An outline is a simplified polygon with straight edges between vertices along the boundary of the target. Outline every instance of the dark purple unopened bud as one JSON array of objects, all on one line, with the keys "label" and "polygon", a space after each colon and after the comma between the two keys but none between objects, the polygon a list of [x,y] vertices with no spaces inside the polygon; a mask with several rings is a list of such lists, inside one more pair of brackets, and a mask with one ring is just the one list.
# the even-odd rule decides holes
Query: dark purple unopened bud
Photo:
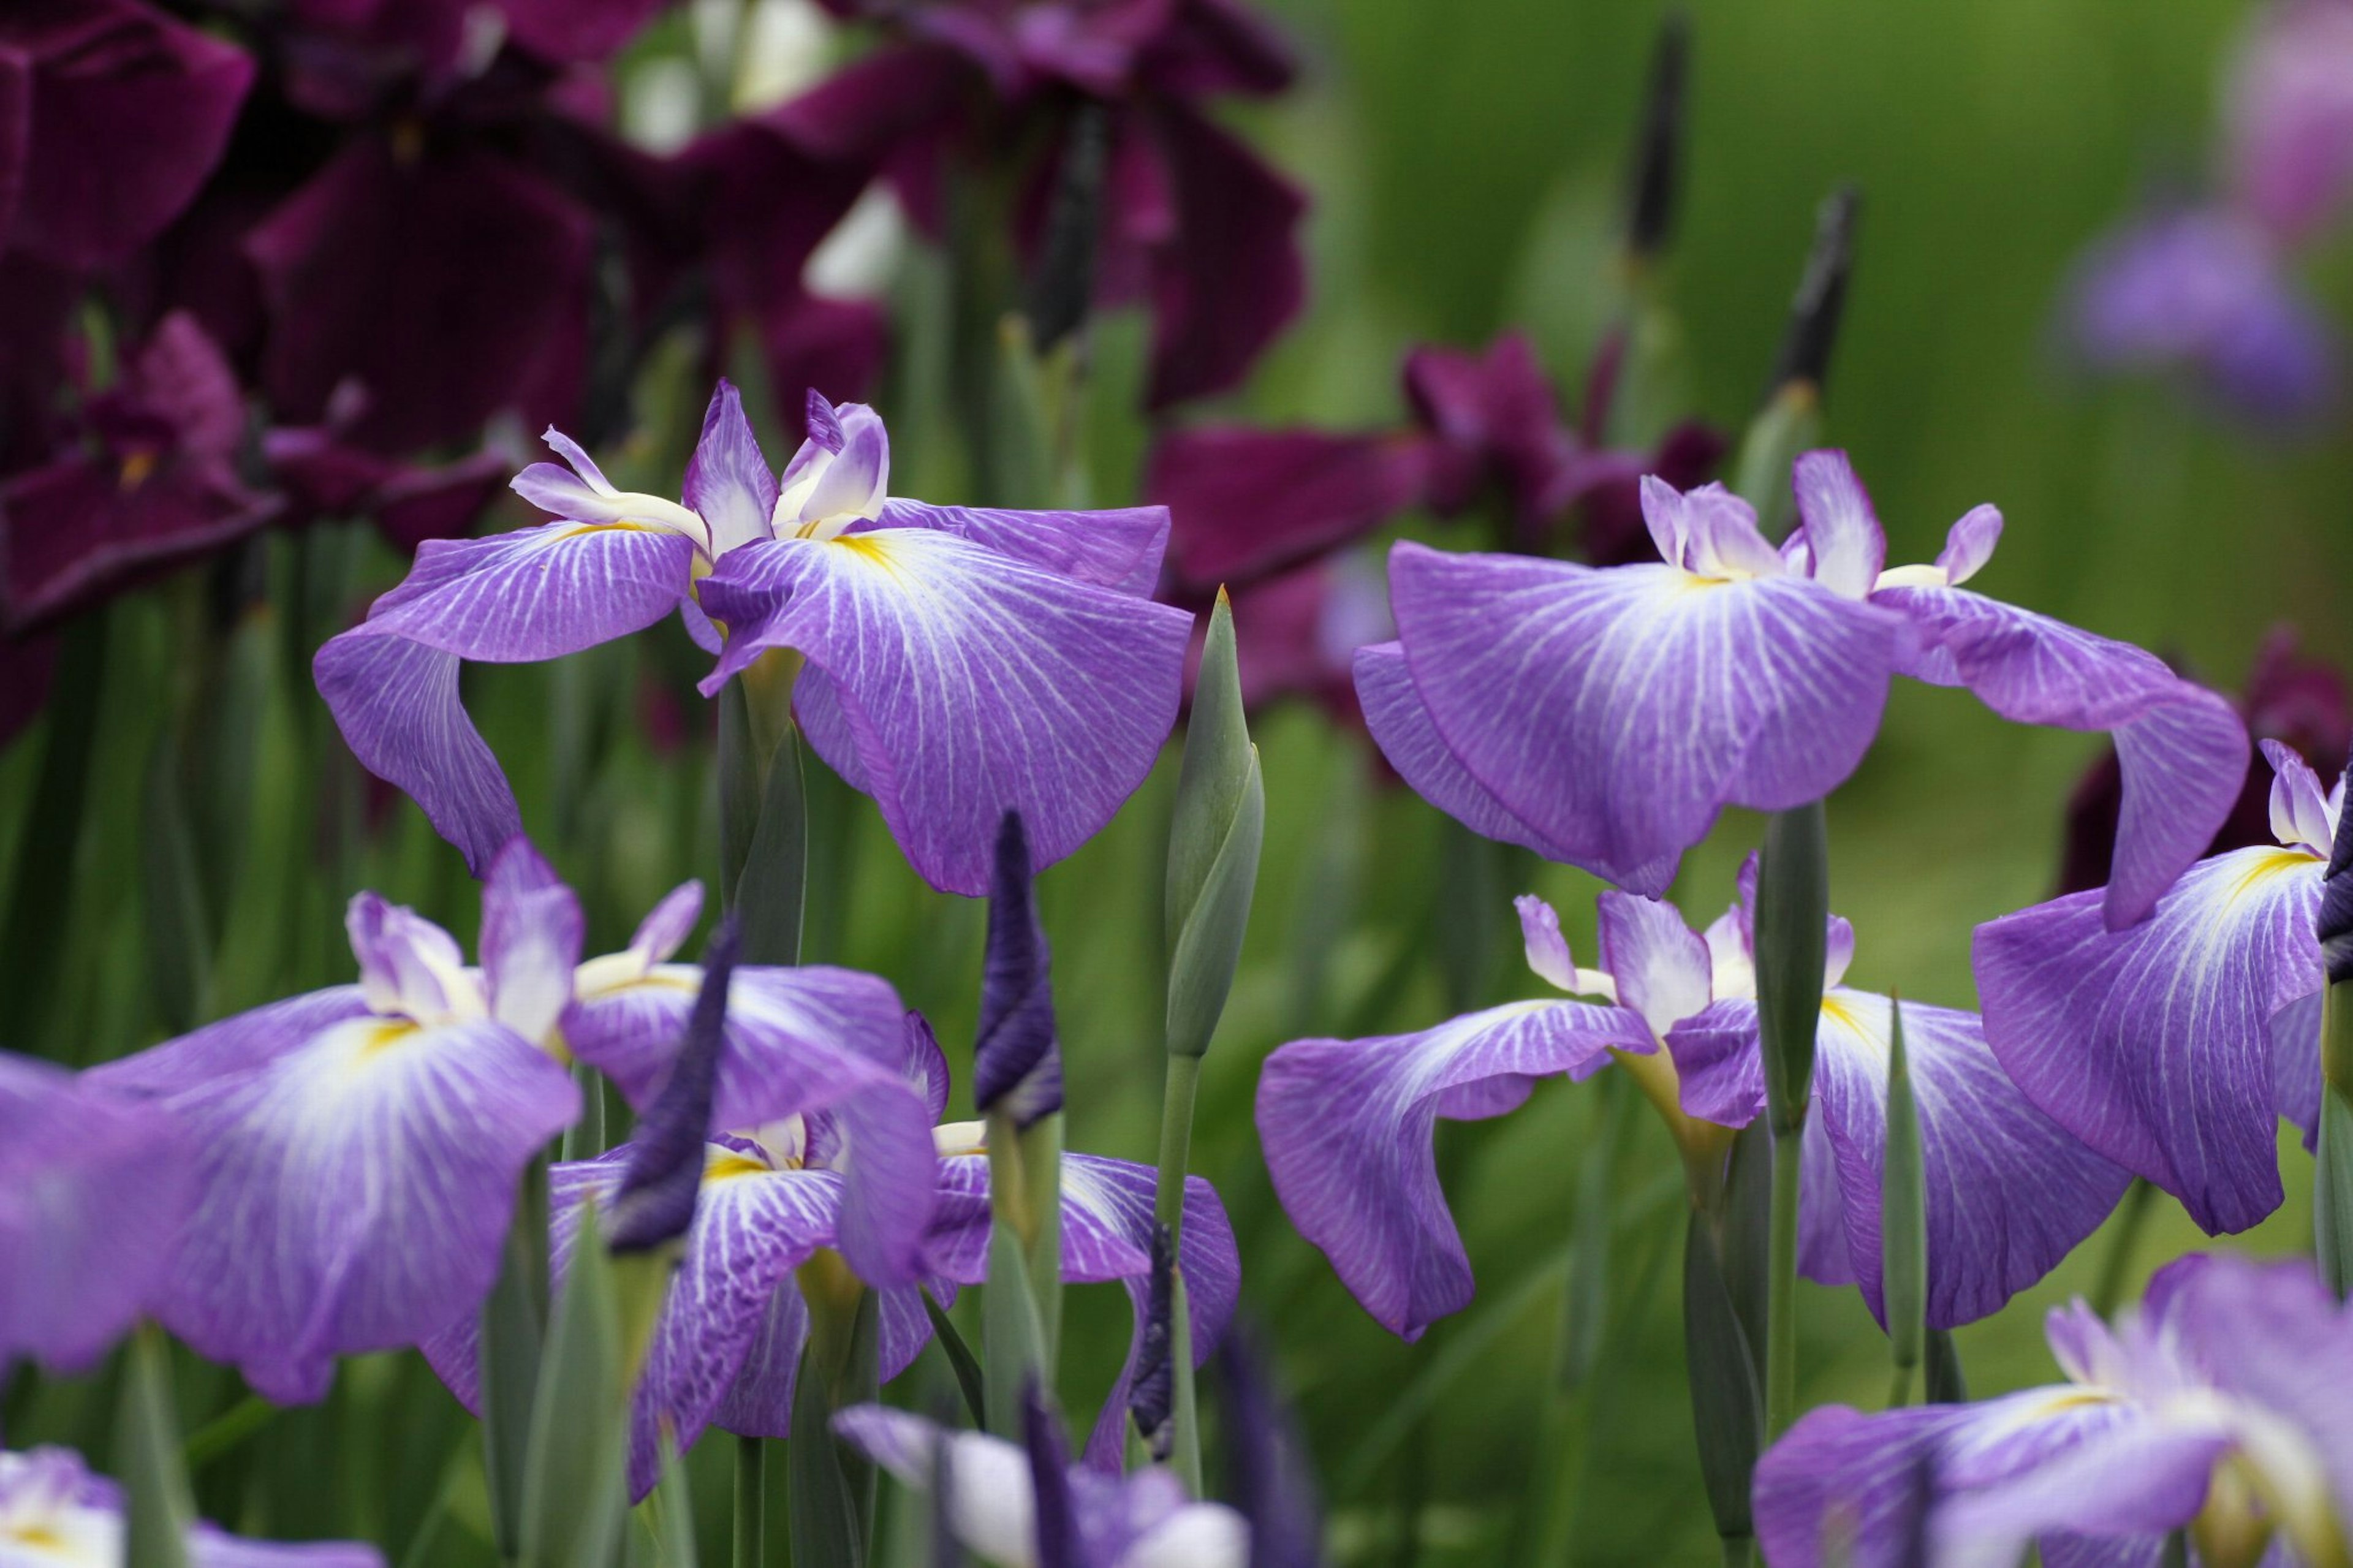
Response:
[{"label": "dark purple unopened bud", "polygon": [[[2353,979],[2353,810],[2340,811],[2332,852],[2324,878],[2323,893],[2316,925],[2327,977],[2333,984]],[[2353,758],[2348,758],[2348,768],[2353,770]]]},{"label": "dark purple unopened bud", "polygon": [[1835,342],[1852,270],[1855,233],[1861,201],[1859,188],[1848,184],[1834,190],[1818,210],[1816,234],[1792,308],[1789,322],[1767,394],[1794,383],[1807,383],[1819,389],[1825,382],[1828,363]]},{"label": "dark purple unopened bud", "polygon": [[1036,1504],[1037,1568],[1083,1568],[1084,1563],[1071,1486],[1067,1441],[1059,1417],[1050,1407],[1039,1383],[1033,1375],[1024,1391],[1023,1434],[1031,1468]]},{"label": "dark purple unopened bud", "polygon": [[1304,1447],[1271,1382],[1252,1334],[1239,1323],[1228,1331],[1219,1352],[1224,1413],[1223,1437],[1228,1467],[1227,1499],[1249,1521],[1250,1568],[1317,1568],[1323,1563],[1321,1521]]},{"label": "dark purple unopened bud", "polygon": [[1002,1107],[1019,1130],[1063,1108],[1062,1082],[1050,987],[1049,945],[1035,907],[1026,835],[1018,813],[1008,813],[1001,820],[988,914],[982,997],[974,1067],[976,1103],[985,1116]]},{"label": "dark purple unopened bud", "polygon": [[676,1061],[660,1092],[638,1126],[619,1186],[607,1218],[606,1238],[615,1255],[649,1250],[684,1236],[691,1223],[702,1181],[717,1072],[723,1045],[730,984],[739,946],[739,929],[732,915],[722,921],[703,954],[702,985]]},{"label": "dark purple unopened bud", "polygon": [[1096,102],[1082,102],[1073,113],[1067,132],[1039,258],[1032,280],[1027,312],[1035,348],[1043,353],[1082,326],[1092,303],[1095,281],[1097,238],[1103,227],[1103,202],[1108,152],[1106,111]]},{"label": "dark purple unopened bud", "polygon": [[1671,237],[1680,186],[1692,26],[1688,12],[1679,6],[1665,14],[1655,46],[1631,182],[1627,248],[1638,259],[1660,254]]},{"label": "dark purple unopened bud", "polygon": [[1166,1223],[1155,1224],[1147,1310],[1128,1401],[1129,1412],[1145,1448],[1155,1463],[1166,1462],[1174,1438],[1173,1289],[1174,1233]]}]

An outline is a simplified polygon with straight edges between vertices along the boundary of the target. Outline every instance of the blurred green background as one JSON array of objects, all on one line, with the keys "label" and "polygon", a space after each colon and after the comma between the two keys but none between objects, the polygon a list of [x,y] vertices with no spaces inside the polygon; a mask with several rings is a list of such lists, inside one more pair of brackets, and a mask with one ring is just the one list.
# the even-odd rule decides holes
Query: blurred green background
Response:
[{"label": "blurred green background", "polygon": [[[2219,74],[2249,8],[2231,0],[1727,0],[1695,5],[1687,186],[1662,282],[1684,325],[1696,412],[1736,430],[1760,395],[1821,195],[1849,178],[1866,195],[1859,261],[1828,395],[1829,431],[1870,484],[1898,561],[1932,559],[1948,523],[1976,501],[1998,502],[2010,528],[1981,589],[2183,658],[2210,683],[2234,690],[2266,629],[2292,623],[2313,655],[2353,659],[2342,584],[2353,564],[2353,461],[2337,428],[2290,446],[2216,427],[2160,388],[2077,385],[2052,351],[2053,301],[2073,257],[2148,180],[2206,157]],[[1531,887],[1556,901],[1579,952],[1591,955],[1591,879],[1478,847],[1369,766],[1366,744],[1298,704],[1259,716],[1269,815],[1266,858],[1242,975],[1205,1073],[1194,1165],[1223,1193],[1244,1247],[1244,1308],[1266,1331],[1311,1436],[1345,1562],[1492,1562],[1528,1499],[1571,1494],[1579,1563],[1714,1563],[1684,1397],[1674,1275],[1682,1226],[1671,1147],[1646,1121],[1628,1140],[1610,1279],[1617,1310],[1580,1455],[1553,1442],[1562,1266],[1598,1087],[1549,1084],[1506,1121],[1442,1129],[1440,1158],[1482,1288],[1474,1306],[1406,1346],[1369,1321],[1273,1205],[1250,1111],[1260,1061],[1285,1038],[1417,1029],[1468,1001],[1532,994],[1505,899]],[[1625,0],[1279,0],[1310,64],[1302,89],[1241,121],[1314,195],[1312,310],[1227,414],[1342,426],[1394,423],[1398,356],[1418,340],[1472,344],[1523,325],[1569,389],[1611,313],[1621,183],[1659,5]],[[1831,804],[1835,904],[1860,933],[1852,984],[1968,1006],[1970,928],[2050,892],[2067,790],[2100,748],[2096,738],[2001,725],[1968,697],[1903,685],[1870,762]],[[359,778],[296,765],[325,721],[299,661],[353,601],[397,575],[376,545],[355,539],[278,548],[311,609],[242,635],[244,654],[274,670],[254,723],[252,819],[220,827],[246,848],[204,1010],[213,1016],[348,975],[338,917],[350,890],[370,885],[471,933],[474,895],[456,858],[402,801],[368,834]],[[484,672],[475,710],[515,778],[529,825],[591,901],[594,944],[617,944],[662,889],[716,861],[705,709],[687,709],[682,751],[647,742],[638,674],[696,668],[669,629],[549,668]],[[161,1037],[141,859],[159,683],[169,679],[176,589],[116,608],[85,827],[50,916],[61,939],[38,1028],[69,1058],[100,1060]],[[1158,1118],[1161,864],[1174,752],[1103,837],[1043,880],[1069,1074],[1071,1146],[1150,1161]],[[821,784],[811,955],[878,970],[932,1016],[961,1068],[971,1040],[981,910],[921,887],[864,799]],[[241,1462],[310,1468],[323,1500],[375,1465],[404,1475],[396,1500],[430,1499],[460,1425],[415,1365],[379,1357],[351,1368],[328,1408],[276,1417]],[[1885,1349],[1853,1294],[1805,1288],[1803,1396],[1810,1402],[1882,1398]],[[1978,1392],[2047,1379],[2040,1318],[2095,1275],[2106,1236],[1958,1343]],[[1090,1413],[1125,1342],[1124,1299],[1105,1286],[1077,1305],[1065,1396]],[[1696,924],[1720,910],[1759,824],[1736,814],[1688,861],[1676,892]],[[624,484],[673,473],[700,393],[653,400]],[[45,1387],[10,1438],[74,1434],[100,1394]],[[2305,1246],[2304,1154],[2286,1146],[2291,1205],[2237,1246],[2271,1252]],[[2167,1201],[2131,1260],[2136,1279],[2200,1237]],[[43,754],[39,730],[0,760],[0,795],[20,822]],[[227,1407],[234,1390],[192,1373],[183,1400],[195,1415]],[[311,1439],[330,1428],[375,1436],[337,1469]],[[200,1474],[224,1521],[270,1504]],[[724,1464],[698,1470],[712,1524],[723,1521]],[[415,1532],[398,1500],[371,1526],[397,1546]],[[2336,258],[2320,258],[2323,292],[2353,302]],[[1107,503],[1133,475],[1099,473]]]}]

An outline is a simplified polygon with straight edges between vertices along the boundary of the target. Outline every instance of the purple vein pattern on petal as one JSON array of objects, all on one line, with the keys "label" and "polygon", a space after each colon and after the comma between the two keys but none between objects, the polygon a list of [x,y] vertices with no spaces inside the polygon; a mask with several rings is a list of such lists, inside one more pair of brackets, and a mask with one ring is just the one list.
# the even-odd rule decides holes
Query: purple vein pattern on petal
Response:
[{"label": "purple vein pattern on petal", "polygon": [[[860,1277],[878,1286],[913,1281],[934,1203],[932,1120],[923,1094],[894,1064],[903,1046],[904,1012],[888,983],[856,972],[817,966],[786,969],[751,965],[734,973],[712,1121],[720,1128],[749,1128],[788,1116],[825,1112],[847,1136],[849,1150],[839,1245]],[[667,1077],[699,985],[701,970],[691,965],[657,964],[645,976],[584,992],[566,1023],[566,1038],[576,1056],[611,1076],[633,1106],[649,1105]]]},{"label": "purple vein pattern on petal", "polygon": [[830,765],[848,739],[856,762],[836,770],[863,782],[917,872],[940,889],[977,897],[987,889],[996,825],[1008,810],[1021,813],[1037,867],[1064,858],[1103,825],[1146,775],[1176,718],[1190,619],[1184,612],[1055,574],[942,531],[905,528],[749,546],[731,553],[702,587],[703,607],[733,628],[726,656],[703,686],[711,691],[769,647],[795,647],[827,675],[840,726],[812,725],[808,736]]},{"label": "purple vein pattern on petal", "polygon": [[2274,1149],[2277,1111],[2269,1022],[2281,1006],[2320,986],[2320,958],[2315,931],[2322,863],[2303,850],[2248,847],[2200,862],[2158,900],[2149,921],[2120,931],[2107,929],[2098,892],[2079,893],[2009,915],[1978,928],[1973,953],[1988,1040],[2004,1069],[2035,1104],[2091,1147],[2174,1194],[2210,1234],[2243,1230],[2276,1208],[2284,1197]]},{"label": "purple vein pattern on petal", "polygon": [[[367,1015],[321,1025],[283,1005],[269,1010],[280,1039],[249,1047],[264,1066],[189,1089],[167,1101],[198,1143],[198,1198],[158,1317],[206,1357],[237,1364],[259,1391],[281,1403],[313,1401],[326,1391],[333,1355],[417,1344],[479,1305],[494,1275],[520,1173],[533,1153],[577,1115],[578,1092],[562,1066],[502,1026],[485,1021],[427,1027]],[[124,1082],[156,1081],[173,1071],[143,1074],[135,1058],[124,1064]],[[208,1042],[185,1056],[227,1055]]]},{"label": "purple vein pattern on petal", "polygon": [[1719,582],[1662,564],[1599,569],[1514,557],[1444,554],[1407,542],[1391,552],[1392,603],[1414,684],[1448,748],[1500,805],[1583,867],[1613,881],[1698,842],[1726,804],[1780,810],[1823,797],[1854,769],[1876,731],[1903,627],[1896,617],[1798,576]]},{"label": "purple vein pattern on petal", "polygon": [[717,555],[745,542],[769,538],[772,515],[779,487],[744,414],[738,390],[723,377],[707,408],[702,434],[683,476],[681,500],[686,509],[702,517],[711,531],[712,552]]},{"label": "purple vein pattern on petal", "polygon": [[100,1081],[80,1079],[49,1063],[0,1053],[0,1368],[27,1358],[60,1373],[84,1371],[154,1302],[193,1199],[193,1146],[168,1110]]},{"label": "purple vein pattern on petal", "polygon": [[478,875],[521,825],[512,793],[491,752],[462,707],[458,680],[459,660],[513,663],[549,659],[643,629],[671,613],[687,595],[695,546],[678,533],[554,522],[481,541],[427,541],[408,580],[376,602],[365,622],[322,645],[312,662],[316,683],[353,753],[369,770],[409,793]]},{"label": "purple vein pattern on petal", "polygon": [[1537,1078],[1565,1074],[1582,1079],[1607,1064],[1609,1049],[1654,1050],[1649,1026],[1630,1009],[1562,1002],[1514,1004],[1460,1017],[1419,1034],[1356,1040],[1309,1039],[1279,1047],[1264,1066],[1257,1100],[1257,1121],[1273,1185],[1294,1226],[1325,1253],[1342,1279],[1374,1318],[1406,1339],[1416,1339],[1431,1321],[1467,1304],[1473,1291],[1470,1265],[1438,1181],[1432,1142],[1438,1115],[1491,1114],[1519,1102]]},{"label": "purple vein pattern on petal", "polygon": [[[1929,1325],[1947,1330],[1989,1315],[2050,1270],[2106,1217],[2128,1183],[2126,1172],[2091,1151],[2025,1100],[1989,1052],[1975,1014],[1909,1002],[1904,1004],[1907,1048],[1919,1112],[1926,1188]],[[1881,1198],[1885,1144],[1890,1005],[1886,997],[1841,988],[1828,996],[1818,1040],[1818,1110],[1834,1161],[1852,1274],[1876,1317],[1882,1317]]]},{"label": "purple vein pattern on petal", "polygon": [[1169,509],[1159,506],[1087,511],[1020,511],[945,506],[894,499],[884,502],[880,521],[885,528],[912,527],[943,531],[1073,580],[1146,598],[1156,584],[1170,530]]},{"label": "purple vein pattern on petal", "polygon": [[1934,684],[1966,687],[1998,713],[2012,721],[2111,732],[2123,768],[2123,801],[2105,910],[2110,925],[2120,928],[2144,917],[2162,892],[2202,853],[2237,800],[2249,760],[2245,726],[2226,699],[2183,679],[2146,651],[1960,588],[1893,587],[1874,594],[1873,603],[1897,608],[1919,631],[1918,657],[1905,673]]}]

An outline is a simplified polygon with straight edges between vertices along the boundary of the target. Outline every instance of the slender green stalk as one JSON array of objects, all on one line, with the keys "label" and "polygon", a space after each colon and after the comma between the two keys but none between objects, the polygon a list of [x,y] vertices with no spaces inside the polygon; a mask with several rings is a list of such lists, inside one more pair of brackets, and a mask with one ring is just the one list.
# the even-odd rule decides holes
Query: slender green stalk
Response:
[{"label": "slender green stalk", "polygon": [[1767,1442],[1778,1439],[1794,1421],[1796,1411],[1796,1287],[1802,1132],[1774,1137],[1769,1242],[1767,1356],[1766,1361],[1766,1428]]},{"label": "slender green stalk", "polygon": [[1201,1059],[1198,1057],[1171,1054],[1166,1059],[1163,1110],[1154,1217],[1181,1237],[1183,1203]]},{"label": "slender green stalk", "polygon": [[125,1530],[121,1560],[125,1568],[189,1568],[185,1534],[195,1516],[174,1416],[169,1348],[160,1329],[142,1323],[129,1345],[116,1438],[124,1449],[121,1468],[125,1488]]},{"label": "slender green stalk", "polygon": [[2144,1178],[2135,1176],[2120,1205],[2117,1221],[2089,1300],[2093,1310],[2104,1319],[2111,1317],[2122,1300],[2140,1234],[2153,1205],[2156,1188]]},{"label": "slender green stalk", "polygon": [[738,1436],[735,1442],[733,1539],[733,1568],[762,1568],[764,1561],[763,1531],[764,1493],[763,1447],[760,1438]]},{"label": "slender green stalk", "polygon": [[502,1561],[513,1562],[522,1549],[523,1491],[532,1418],[547,1321],[549,1243],[545,1160],[540,1159],[526,1169],[502,1256],[501,1272],[483,1307],[480,1360],[484,1468],[494,1536]]}]

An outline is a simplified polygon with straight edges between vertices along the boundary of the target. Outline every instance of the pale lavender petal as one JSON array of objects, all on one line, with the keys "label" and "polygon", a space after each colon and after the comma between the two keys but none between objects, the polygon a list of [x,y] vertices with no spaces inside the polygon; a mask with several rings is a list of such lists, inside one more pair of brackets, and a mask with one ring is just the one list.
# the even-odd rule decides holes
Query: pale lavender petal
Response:
[{"label": "pale lavender petal", "polygon": [[2277,740],[2263,738],[2257,744],[2275,773],[2268,801],[2270,824],[2274,838],[2284,846],[2300,847],[2324,857],[2331,853],[2335,834],[2325,790],[2316,773],[2296,751]]},{"label": "pale lavender petal", "polygon": [[735,551],[702,586],[703,606],[732,627],[728,651],[703,688],[712,692],[768,647],[796,647],[828,676],[866,784],[910,861],[934,886],[976,897],[987,890],[997,824],[1008,810],[1021,815],[1037,867],[1066,858],[1106,822],[1151,769],[1176,718],[1190,621],[1187,613],[1056,575],[944,532],[890,528],[821,541],[790,539]]},{"label": "pale lavender petal", "polygon": [[1958,588],[1898,587],[1880,591],[1872,600],[1907,615],[1920,634],[1920,656],[1905,672],[1936,684],[1965,686],[1996,712],[2014,721],[2111,732],[2122,764],[2124,795],[2105,911],[2110,925],[2120,928],[2139,920],[2203,851],[2238,798],[2250,752],[2243,722],[2228,700],[2174,674],[2161,660],[2140,649]]},{"label": "pale lavender petal", "polygon": [[155,1301],[195,1196],[193,1141],[173,1112],[132,1093],[31,1058],[0,1053],[0,1369],[27,1358],[60,1373],[86,1371]]},{"label": "pale lavender petal", "polygon": [[189,1089],[166,1102],[198,1142],[198,1199],[158,1316],[204,1355],[237,1365],[259,1390],[282,1403],[315,1400],[325,1392],[334,1355],[417,1344],[478,1306],[494,1277],[521,1172],[532,1155],[578,1114],[578,1091],[555,1060],[492,1022],[419,1028],[402,1020],[358,1017],[286,1044],[264,1068]]},{"label": "pale lavender petal", "polygon": [[708,528],[714,557],[743,543],[770,537],[770,521],[778,495],[777,481],[744,413],[740,394],[731,383],[722,378],[707,408],[701,436],[682,479],[682,504],[702,518]]},{"label": "pale lavender petal", "polygon": [[689,880],[667,894],[641,921],[630,939],[629,952],[639,956],[649,967],[670,959],[685,942],[700,919],[705,894],[700,880]]},{"label": "pale lavender petal", "polygon": [[384,1568],[385,1558],[374,1546],[346,1542],[287,1543],[255,1541],[229,1534],[200,1521],[189,1530],[187,1542],[190,1568]]},{"label": "pale lavender petal", "polygon": [[1257,1100],[1257,1122],[1275,1190],[1294,1226],[1329,1257],[1341,1279],[1375,1319],[1407,1339],[1417,1338],[1432,1321],[1468,1303],[1472,1291],[1470,1266],[1438,1182],[1432,1140],[1440,1103],[1452,1090],[1501,1079],[1513,1086],[1550,1075],[1587,1076],[1608,1063],[1609,1049],[1654,1050],[1648,1024],[1629,1009],[1562,1002],[1516,1004],[1460,1017],[1420,1034],[1357,1040],[1310,1039],[1281,1046],[1264,1064]]},{"label": "pale lavender petal", "polygon": [[431,1017],[450,1014],[478,992],[457,942],[442,927],[372,892],[361,892],[347,903],[345,932],[361,973],[361,987],[372,1008],[380,1013]]},{"label": "pale lavender petal", "polygon": [[1710,955],[1705,942],[1690,929],[1672,904],[1612,890],[1602,893],[1598,901],[1601,966],[1614,977],[1619,1003],[1640,1013],[1661,1037],[1683,1020],[1697,1016],[1710,1005],[1712,978]]},{"label": "pale lavender petal", "polygon": [[1886,540],[1868,495],[1844,451],[1820,450],[1799,455],[1793,468],[1793,487],[1815,579],[1844,597],[1862,599],[1872,592],[1886,562]]},{"label": "pale lavender petal", "polygon": [[1983,568],[1992,556],[2003,531],[2003,518],[1999,510],[1989,504],[1978,504],[1948,529],[1947,541],[1935,564],[1945,574],[1948,586],[1958,586]]},{"label": "pale lavender petal", "polygon": [[[2128,1184],[2127,1173],[2094,1152],[2031,1105],[2004,1074],[1986,1045],[1977,1015],[1908,1001],[1904,1005],[1906,1045],[1920,1122],[1926,1195],[1929,1325],[1947,1330],[1989,1315],[2043,1276],[2105,1220]],[[1839,989],[1826,997],[1815,1069],[1818,1112],[1835,1159],[1852,1275],[1875,1315],[1883,1317],[1881,1224],[1890,1025],[1887,997]]]},{"label": "pale lavender petal", "polygon": [[2276,1103],[2269,1021],[2280,1007],[2322,984],[2316,924],[2322,862],[2301,850],[2249,847],[2199,863],[2158,900],[2149,921],[2120,931],[2108,930],[2098,892],[2084,892],[2006,916],[1978,928],[1973,955],[1989,1043],[2007,1073],[2036,1105],[2092,1148],[2175,1194],[2209,1233],[2244,1230],[2283,1201],[2275,1152]]},{"label": "pale lavender petal", "polygon": [[[2202,1507],[2211,1473],[2231,1446],[2228,1434],[2212,1424],[2115,1418],[2070,1447],[1997,1486],[1984,1487],[1955,1500],[1939,1512],[1936,1536],[1956,1562],[1992,1568],[2019,1561],[2029,1542],[2051,1531],[2094,1539],[2120,1537],[2157,1542],[2189,1522]],[[2065,1400],[2073,1391],[2054,1391],[2054,1397]]]},{"label": "pale lavender petal", "polygon": [[495,857],[485,880],[480,948],[488,1004],[492,1016],[528,1042],[546,1043],[570,1003],[585,931],[585,921],[577,899],[527,839],[518,837]]},{"label": "pale lavender petal", "polygon": [[1852,771],[1875,732],[1903,628],[1898,619],[1799,577],[1709,583],[1669,565],[1599,569],[1515,557],[1445,554],[1406,542],[1391,552],[1392,601],[1414,686],[1448,749],[1501,805],[1582,867],[1613,880],[1698,842],[1726,804],[1778,810],[1820,799]]},{"label": "pale lavender petal", "polygon": [[408,584],[380,599],[364,623],[322,646],[312,663],[318,687],[353,752],[365,767],[410,794],[478,874],[521,826],[512,794],[491,752],[464,710],[458,689],[459,661],[531,662],[555,658],[642,629],[667,616],[687,596],[695,546],[677,533],[557,522],[480,541],[427,541]]},{"label": "pale lavender petal", "polygon": [[1170,530],[1169,509],[1158,506],[1086,511],[1022,511],[943,506],[893,498],[883,506],[881,521],[885,528],[912,527],[944,531],[1062,576],[1140,597],[1149,596],[1156,584]]},{"label": "pale lavender petal", "polygon": [[229,1017],[154,1047],[89,1069],[86,1080],[153,1097],[165,1097],[190,1090],[269,1065],[299,1049],[334,1025],[371,1015],[360,985],[345,985],[294,997]]},{"label": "pale lavender petal", "polygon": [[[894,1064],[904,1051],[904,1011],[887,982],[854,972],[817,965],[789,969],[745,965],[733,977],[712,1122],[722,1129],[751,1128],[792,1115],[828,1115],[848,1146],[839,1247],[861,1278],[877,1286],[913,1281],[933,1204],[933,1121],[923,1096]],[[633,1106],[644,1107],[658,1094],[678,1047],[701,976],[695,965],[658,964],[646,976],[584,990],[565,1025],[566,1039],[575,1054],[608,1075]]]},{"label": "pale lavender petal", "polygon": [[813,520],[849,515],[866,518],[875,517],[887,489],[889,468],[888,437],[881,421],[870,407],[846,404],[840,406],[844,443],[820,472],[800,505],[800,516]]},{"label": "pale lavender petal", "polygon": [[2322,1098],[2320,1033],[2325,991],[2316,991],[2283,1005],[2270,1019],[2271,1063],[2274,1104],[2278,1115],[2300,1130],[2307,1152],[2316,1152]]},{"label": "pale lavender petal", "polygon": [[[2246,1463],[2270,1471],[2274,1483],[2296,1496],[2282,1509],[2308,1510],[2314,1502],[2341,1510],[2353,1496],[2353,1406],[2343,1395],[2353,1384],[2353,1321],[2306,1258],[2266,1261],[2219,1255],[2185,1284],[2176,1316],[2184,1334],[2196,1343],[2202,1367],[2220,1387],[2263,1413],[2261,1420],[2240,1423]],[[2325,1471],[2325,1484],[2315,1492],[2307,1465]]]},{"label": "pale lavender petal", "polygon": [[[1754,508],[1718,482],[1694,488],[1683,495],[1680,531],[1684,541],[1682,557],[1672,562],[1704,577],[1772,577],[1786,570],[1780,553],[1760,532]],[[1663,483],[1647,475],[1646,483]]]},{"label": "pale lavender petal", "polygon": [[1541,979],[1563,991],[1571,993],[1579,989],[1577,967],[1561,930],[1559,916],[1551,904],[1534,894],[1518,896],[1514,902],[1521,923],[1525,958],[1529,967]]},{"label": "pale lavender petal", "polygon": [[1922,1469],[1933,1464],[1935,1449],[1957,1418],[1950,1406],[1918,1406],[1868,1415],[1846,1406],[1831,1405],[1809,1411],[1757,1460],[1752,1485],[1753,1517],[1758,1543],[1774,1568],[1901,1568],[1905,1550],[1925,1529]]}]

